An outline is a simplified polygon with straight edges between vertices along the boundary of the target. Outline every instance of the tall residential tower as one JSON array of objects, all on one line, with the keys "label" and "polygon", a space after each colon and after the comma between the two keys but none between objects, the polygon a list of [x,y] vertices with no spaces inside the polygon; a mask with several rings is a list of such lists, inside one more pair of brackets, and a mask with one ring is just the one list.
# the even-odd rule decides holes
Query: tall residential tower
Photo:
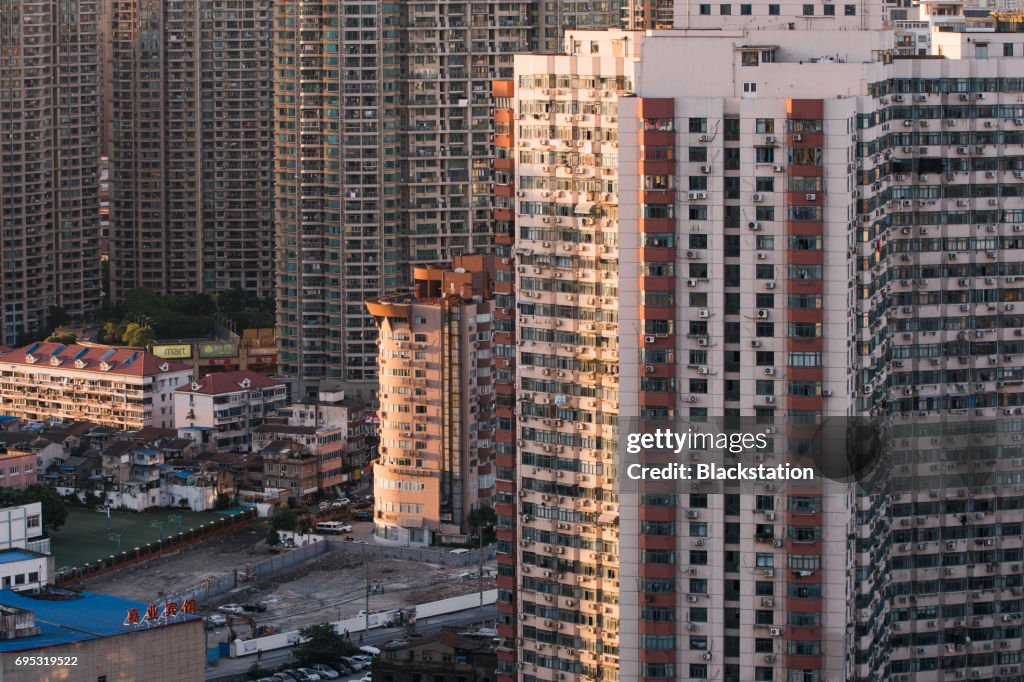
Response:
[{"label": "tall residential tower", "polygon": [[20,335],[44,329],[52,309],[59,308],[72,317],[84,318],[98,309],[101,298],[99,243],[99,43],[96,0],[7,0],[0,3],[0,254],[0,299],[4,306],[0,342],[13,345]]},{"label": "tall residential tower", "polygon": [[386,4],[362,0],[299,0],[275,4],[276,196],[278,329],[281,371],[298,376],[300,393],[314,394],[319,381],[339,381],[368,398],[376,383],[376,329],[362,301],[410,284],[407,264],[434,264],[461,254],[490,252],[494,239],[489,186],[493,153],[491,80],[511,78],[513,54],[541,50],[556,51],[565,28],[609,28],[620,23],[620,3],[449,1]]},{"label": "tall residential tower", "polygon": [[133,288],[146,287],[164,295],[242,289],[264,297],[273,293],[273,122],[271,74],[271,0],[236,2],[232,0],[112,0],[111,155],[111,230],[110,251],[112,296],[118,300]]}]

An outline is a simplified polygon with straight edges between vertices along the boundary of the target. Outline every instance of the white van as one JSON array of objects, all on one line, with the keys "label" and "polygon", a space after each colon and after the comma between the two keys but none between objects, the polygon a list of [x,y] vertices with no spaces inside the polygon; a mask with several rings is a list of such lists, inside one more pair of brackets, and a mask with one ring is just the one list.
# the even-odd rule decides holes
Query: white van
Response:
[{"label": "white van", "polygon": [[315,527],[318,534],[329,535],[336,535],[345,532],[345,524],[338,522],[318,522]]},{"label": "white van", "polygon": [[470,551],[467,549],[462,548],[458,549],[454,549],[449,552],[451,556],[452,555],[458,556],[461,555],[466,554]]}]

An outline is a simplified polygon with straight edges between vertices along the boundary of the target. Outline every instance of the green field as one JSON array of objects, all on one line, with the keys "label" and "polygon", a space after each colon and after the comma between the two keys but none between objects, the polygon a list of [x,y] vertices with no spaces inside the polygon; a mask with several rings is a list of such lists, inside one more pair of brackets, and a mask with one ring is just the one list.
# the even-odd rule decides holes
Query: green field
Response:
[{"label": "green field", "polygon": [[108,530],[106,514],[90,509],[69,506],[67,522],[59,531],[50,532],[52,553],[55,557],[55,568],[80,566],[117,553],[118,541],[107,537],[112,534],[119,534],[121,550],[126,551],[160,539],[160,528],[150,526],[155,521],[162,521],[165,538],[178,533],[178,522],[169,520],[171,516],[181,516],[182,529],[196,528],[200,525],[220,517],[222,513],[212,512],[196,512],[167,509],[152,510],[142,513],[112,511],[110,521],[110,530]]}]

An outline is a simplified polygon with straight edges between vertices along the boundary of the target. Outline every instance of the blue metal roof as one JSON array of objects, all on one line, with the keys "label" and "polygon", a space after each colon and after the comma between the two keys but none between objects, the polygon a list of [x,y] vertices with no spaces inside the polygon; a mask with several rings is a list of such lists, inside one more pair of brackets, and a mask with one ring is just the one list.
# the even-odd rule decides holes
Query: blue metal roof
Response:
[{"label": "blue metal roof", "polygon": [[10,550],[8,551],[0,551],[0,564],[10,563],[24,560],[37,558],[36,555],[21,551],[15,550]]},{"label": "blue metal roof", "polygon": [[[2,590],[0,594],[0,604],[34,612],[36,625],[42,630],[39,635],[11,640],[0,640],[0,653],[34,650],[42,648],[121,635],[129,632],[129,626],[124,625],[129,608],[138,608],[140,615],[144,614],[147,605],[122,598],[92,593],[82,593],[78,598],[64,599],[37,599],[8,590]],[[185,620],[200,620],[199,615],[188,615]]]}]

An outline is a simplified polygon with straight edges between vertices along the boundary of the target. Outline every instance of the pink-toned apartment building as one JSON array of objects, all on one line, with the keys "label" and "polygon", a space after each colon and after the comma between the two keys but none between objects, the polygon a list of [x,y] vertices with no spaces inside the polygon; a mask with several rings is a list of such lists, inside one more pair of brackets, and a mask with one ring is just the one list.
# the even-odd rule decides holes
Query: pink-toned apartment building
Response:
[{"label": "pink-toned apartment building", "polygon": [[370,300],[366,304],[379,329],[380,427],[379,458],[374,467],[376,540],[383,543],[426,546],[442,541],[465,541],[468,515],[473,508],[491,498],[494,482],[494,358],[492,344],[494,329],[492,290],[493,256],[456,257],[452,267],[415,267],[413,291]]}]

